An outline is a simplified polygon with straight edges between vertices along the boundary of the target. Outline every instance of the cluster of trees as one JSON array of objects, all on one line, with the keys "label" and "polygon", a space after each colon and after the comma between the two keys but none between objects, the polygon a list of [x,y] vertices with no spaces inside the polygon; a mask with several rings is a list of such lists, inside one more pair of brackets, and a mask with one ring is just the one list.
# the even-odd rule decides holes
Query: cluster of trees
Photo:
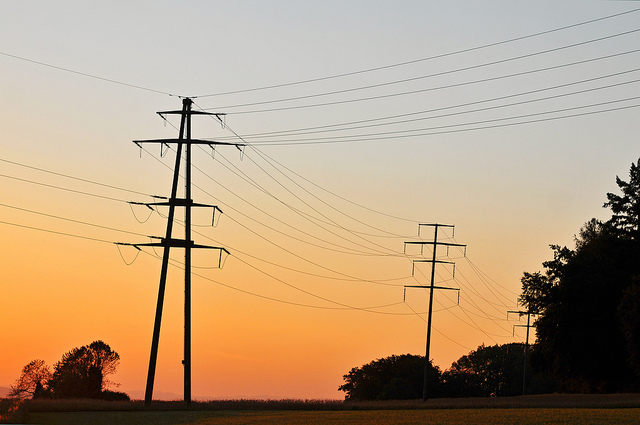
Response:
[{"label": "cluster of trees", "polygon": [[[575,248],[552,245],[553,259],[543,263],[543,272],[525,273],[521,280],[522,292],[519,301],[529,312],[536,314],[537,340],[529,351],[530,356],[527,360],[527,393],[557,392],[590,393],[640,391],[640,160],[630,167],[629,182],[615,177],[622,194],[608,193],[604,207],[611,209],[612,215],[606,222],[594,219],[587,222],[575,237]],[[451,368],[443,372],[430,363],[429,397],[505,396],[522,394],[524,353],[522,344],[507,344],[488,347],[482,346],[452,364]],[[339,388],[348,400],[403,399],[421,398],[424,356],[403,355],[379,359],[360,367],[353,368],[344,378],[345,384]]]},{"label": "cluster of trees", "polygon": [[107,389],[113,384],[106,377],[115,373],[119,364],[120,357],[118,353],[112,350],[108,344],[99,340],[87,345],[73,349],[63,355],[60,361],[55,364],[52,371],[43,360],[34,360],[24,366],[20,376],[12,386],[9,396],[23,398],[56,398],[60,399],[81,398],[117,400],[129,400],[128,394]]},{"label": "cluster of trees", "polygon": [[[524,344],[513,343],[503,345],[483,346],[462,357],[443,372],[430,361],[428,365],[428,397],[471,397],[512,396],[521,395],[524,363]],[[424,356],[405,354],[378,359],[359,367],[352,368],[350,372],[342,377],[346,383],[339,387],[339,391],[345,391],[345,400],[371,400],[416,399],[422,398],[425,361]]]},{"label": "cluster of trees", "polygon": [[574,249],[552,245],[553,259],[543,263],[543,272],[525,273],[522,279],[522,294],[519,301],[529,310],[540,314],[536,322],[537,341],[532,350],[532,365],[535,371],[547,374],[549,381],[554,383],[552,390],[566,392],[613,392],[634,391],[640,389],[640,161],[631,165],[628,182],[617,177],[616,182],[623,194],[608,193],[604,207],[611,209],[612,217],[606,222],[593,219],[586,223],[575,237]]}]

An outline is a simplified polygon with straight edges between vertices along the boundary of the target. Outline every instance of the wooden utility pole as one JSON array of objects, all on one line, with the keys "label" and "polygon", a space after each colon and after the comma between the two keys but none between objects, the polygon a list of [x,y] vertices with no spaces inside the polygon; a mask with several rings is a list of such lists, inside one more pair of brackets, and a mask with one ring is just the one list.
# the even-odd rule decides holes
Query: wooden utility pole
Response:
[{"label": "wooden utility pole", "polygon": [[462,244],[438,242],[438,229],[444,227],[453,228],[453,225],[419,223],[418,234],[419,235],[421,226],[428,226],[434,228],[434,237],[433,241],[415,241],[405,242],[405,254],[407,245],[417,245],[421,246],[421,253],[425,245],[432,245],[432,260],[414,260],[414,262],[431,262],[431,273],[430,286],[405,286],[405,288],[418,288],[429,289],[429,303],[428,310],[427,333],[425,363],[423,389],[423,401],[428,400],[428,373],[430,361],[431,330],[432,326],[433,298],[435,289],[452,290],[460,290],[456,288],[442,287],[435,286],[435,271],[436,263],[445,263],[454,264],[449,261],[443,261],[437,260],[437,246],[458,247],[467,247]]},{"label": "wooden utility pole", "polygon": [[[191,402],[191,250],[195,248],[220,250],[220,259],[223,253],[230,254],[225,248],[195,244],[191,237],[191,207],[210,207],[221,211],[215,206],[196,203],[191,199],[191,153],[193,145],[224,145],[239,146],[238,144],[192,139],[191,134],[191,115],[206,115],[219,117],[221,114],[192,111],[192,100],[184,97],[182,110],[158,112],[160,116],[171,115],[181,115],[181,121],[178,139],[137,140],[133,142],[139,146],[148,143],[165,145],[176,144],[176,155],[171,193],[171,197],[165,202],[144,203],[147,207],[158,206],[169,206],[165,237],[158,242],[133,244],[121,243],[121,245],[129,245],[138,248],[146,246],[163,248],[163,254],[157,303],[145,395],[145,406],[149,406],[152,400],[162,315],[168,268],[170,248],[185,248],[185,276],[184,333],[184,357],[182,362],[184,367],[184,401],[188,407]],[[185,211],[185,232],[184,239],[173,238],[172,233],[176,207],[183,207]],[[185,150],[185,183],[184,198],[178,198],[178,189],[183,146]]]}]

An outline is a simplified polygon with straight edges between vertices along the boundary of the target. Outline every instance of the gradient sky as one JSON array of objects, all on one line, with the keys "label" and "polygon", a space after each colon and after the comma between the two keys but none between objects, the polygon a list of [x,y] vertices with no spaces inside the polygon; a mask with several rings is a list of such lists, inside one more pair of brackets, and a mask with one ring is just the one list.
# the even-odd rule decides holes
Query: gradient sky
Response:
[{"label": "gradient sky", "polygon": [[[10,386],[27,362],[40,357],[52,366],[66,351],[101,338],[122,356],[118,374],[111,378],[132,394],[144,389],[162,253],[148,248],[136,258],[132,247],[117,248],[112,242],[148,242],[147,235],[164,235],[166,209],[153,212],[125,201],[150,202],[150,195],[169,195],[173,151],[161,157],[158,145],[141,152],[131,140],[177,137],[178,120],[162,121],[155,112],[181,108],[180,96],[193,96],[197,108],[226,113],[226,128],[210,118],[194,118],[193,137],[250,143],[242,155],[234,148],[194,150],[194,200],[219,206],[224,213],[213,228],[209,209],[195,212],[194,241],[228,248],[231,254],[220,271],[211,251],[194,253],[193,306],[193,396],[202,397],[342,398],[337,389],[348,369],[391,354],[424,354],[428,292],[403,286],[429,283],[429,265],[418,265],[412,277],[412,261],[419,252],[403,252],[403,241],[417,241],[418,222],[455,224],[455,235],[445,229],[442,240],[467,244],[467,256],[454,248],[438,257],[456,262],[455,279],[450,266],[437,266],[436,284],[461,289],[459,305],[455,291],[436,292],[431,358],[443,369],[478,346],[524,341],[524,332],[506,312],[515,308],[523,271],[537,271],[551,255],[548,244],[573,245],[573,235],[592,217],[606,219],[605,194],[617,190],[615,175],[626,178],[630,164],[638,159],[640,52],[639,2],[609,1],[351,2],[245,1],[223,2],[180,1],[81,2],[5,1],[0,3],[0,177],[2,181],[0,260],[0,386]],[[183,282],[179,265],[170,269],[156,379],[156,393],[182,394]],[[421,239],[429,241],[433,233],[423,226]],[[178,264],[184,257],[177,249],[171,256]]]}]

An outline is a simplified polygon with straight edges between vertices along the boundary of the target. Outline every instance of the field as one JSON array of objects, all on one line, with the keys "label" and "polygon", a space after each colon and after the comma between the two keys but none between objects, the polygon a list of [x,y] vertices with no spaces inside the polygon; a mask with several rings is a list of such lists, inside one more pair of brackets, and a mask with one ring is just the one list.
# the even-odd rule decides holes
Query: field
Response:
[{"label": "field", "polygon": [[261,401],[239,400],[193,403],[191,409],[185,410],[180,402],[157,402],[150,411],[145,409],[141,402],[102,402],[86,400],[72,401],[43,401],[23,403],[14,413],[13,423],[27,423],[47,425],[106,424],[141,425],[148,424],[169,425],[262,424],[374,424],[378,425],[397,424],[617,424],[640,424],[640,394],[626,394],[622,395],[558,395],[481,399],[434,399],[427,402],[411,401],[347,403],[336,401]]},{"label": "field", "polygon": [[89,412],[67,413],[47,413],[31,414],[28,423],[57,425],[94,424],[156,424],[160,425],[187,424],[212,425],[221,424],[306,424],[312,425],[341,424],[375,424],[379,425],[404,424],[488,424],[635,424],[640,423],[640,409],[452,409],[341,411],[323,411],[319,412],[305,411],[214,411],[189,412],[181,411],[159,412]]}]

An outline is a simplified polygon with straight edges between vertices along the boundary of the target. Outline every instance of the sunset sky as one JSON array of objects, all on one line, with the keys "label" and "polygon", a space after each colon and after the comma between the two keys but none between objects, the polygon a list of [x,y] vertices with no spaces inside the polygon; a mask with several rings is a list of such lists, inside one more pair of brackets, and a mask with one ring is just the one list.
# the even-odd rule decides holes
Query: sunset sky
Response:
[{"label": "sunset sky", "polygon": [[[247,144],[243,152],[231,147],[194,149],[193,200],[217,206],[224,212],[211,227],[211,209],[194,210],[193,240],[197,243],[226,247],[231,254],[219,270],[215,251],[196,251],[193,260],[193,397],[341,398],[342,376],[353,367],[394,354],[424,354],[428,291],[403,286],[429,284],[430,264],[412,262],[423,257],[415,247],[404,250],[404,241],[432,241],[433,230],[418,223],[455,224],[455,231],[443,229],[438,240],[468,245],[467,250],[439,248],[438,257],[457,265],[437,265],[436,284],[461,290],[435,292],[431,358],[443,369],[478,346],[524,341],[525,331],[514,314],[523,271],[537,271],[551,255],[549,244],[573,245],[573,235],[592,217],[607,219],[606,192],[616,192],[615,176],[627,179],[629,166],[640,157],[640,3],[632,1],[441,1],[279,1],[181,1],[82,2],[8,1],[0,2],[0,233],[0,388],[11,385],[27,362],[39,358],[52,365],[68,350],[101,339],[121,355],[116,388],[140,397],[145,386],[159,279],[162,249],[137,251],[112,242],[143,243],[165,232],[167,210],[127,204],[169,195],[175,151],[148,144],[142,152],[132,140],[177,137],[178,118],[161,119],[155,112],[181,109],[181,97],[193,97],[194,108],[226,114],[225,125],[209,117],[194,117],[193,137]],[[155,385],[157,397],[182,397],[183,251],[174,249],[169,274]],[[178,221],[176,237],[184,233]]]}]

